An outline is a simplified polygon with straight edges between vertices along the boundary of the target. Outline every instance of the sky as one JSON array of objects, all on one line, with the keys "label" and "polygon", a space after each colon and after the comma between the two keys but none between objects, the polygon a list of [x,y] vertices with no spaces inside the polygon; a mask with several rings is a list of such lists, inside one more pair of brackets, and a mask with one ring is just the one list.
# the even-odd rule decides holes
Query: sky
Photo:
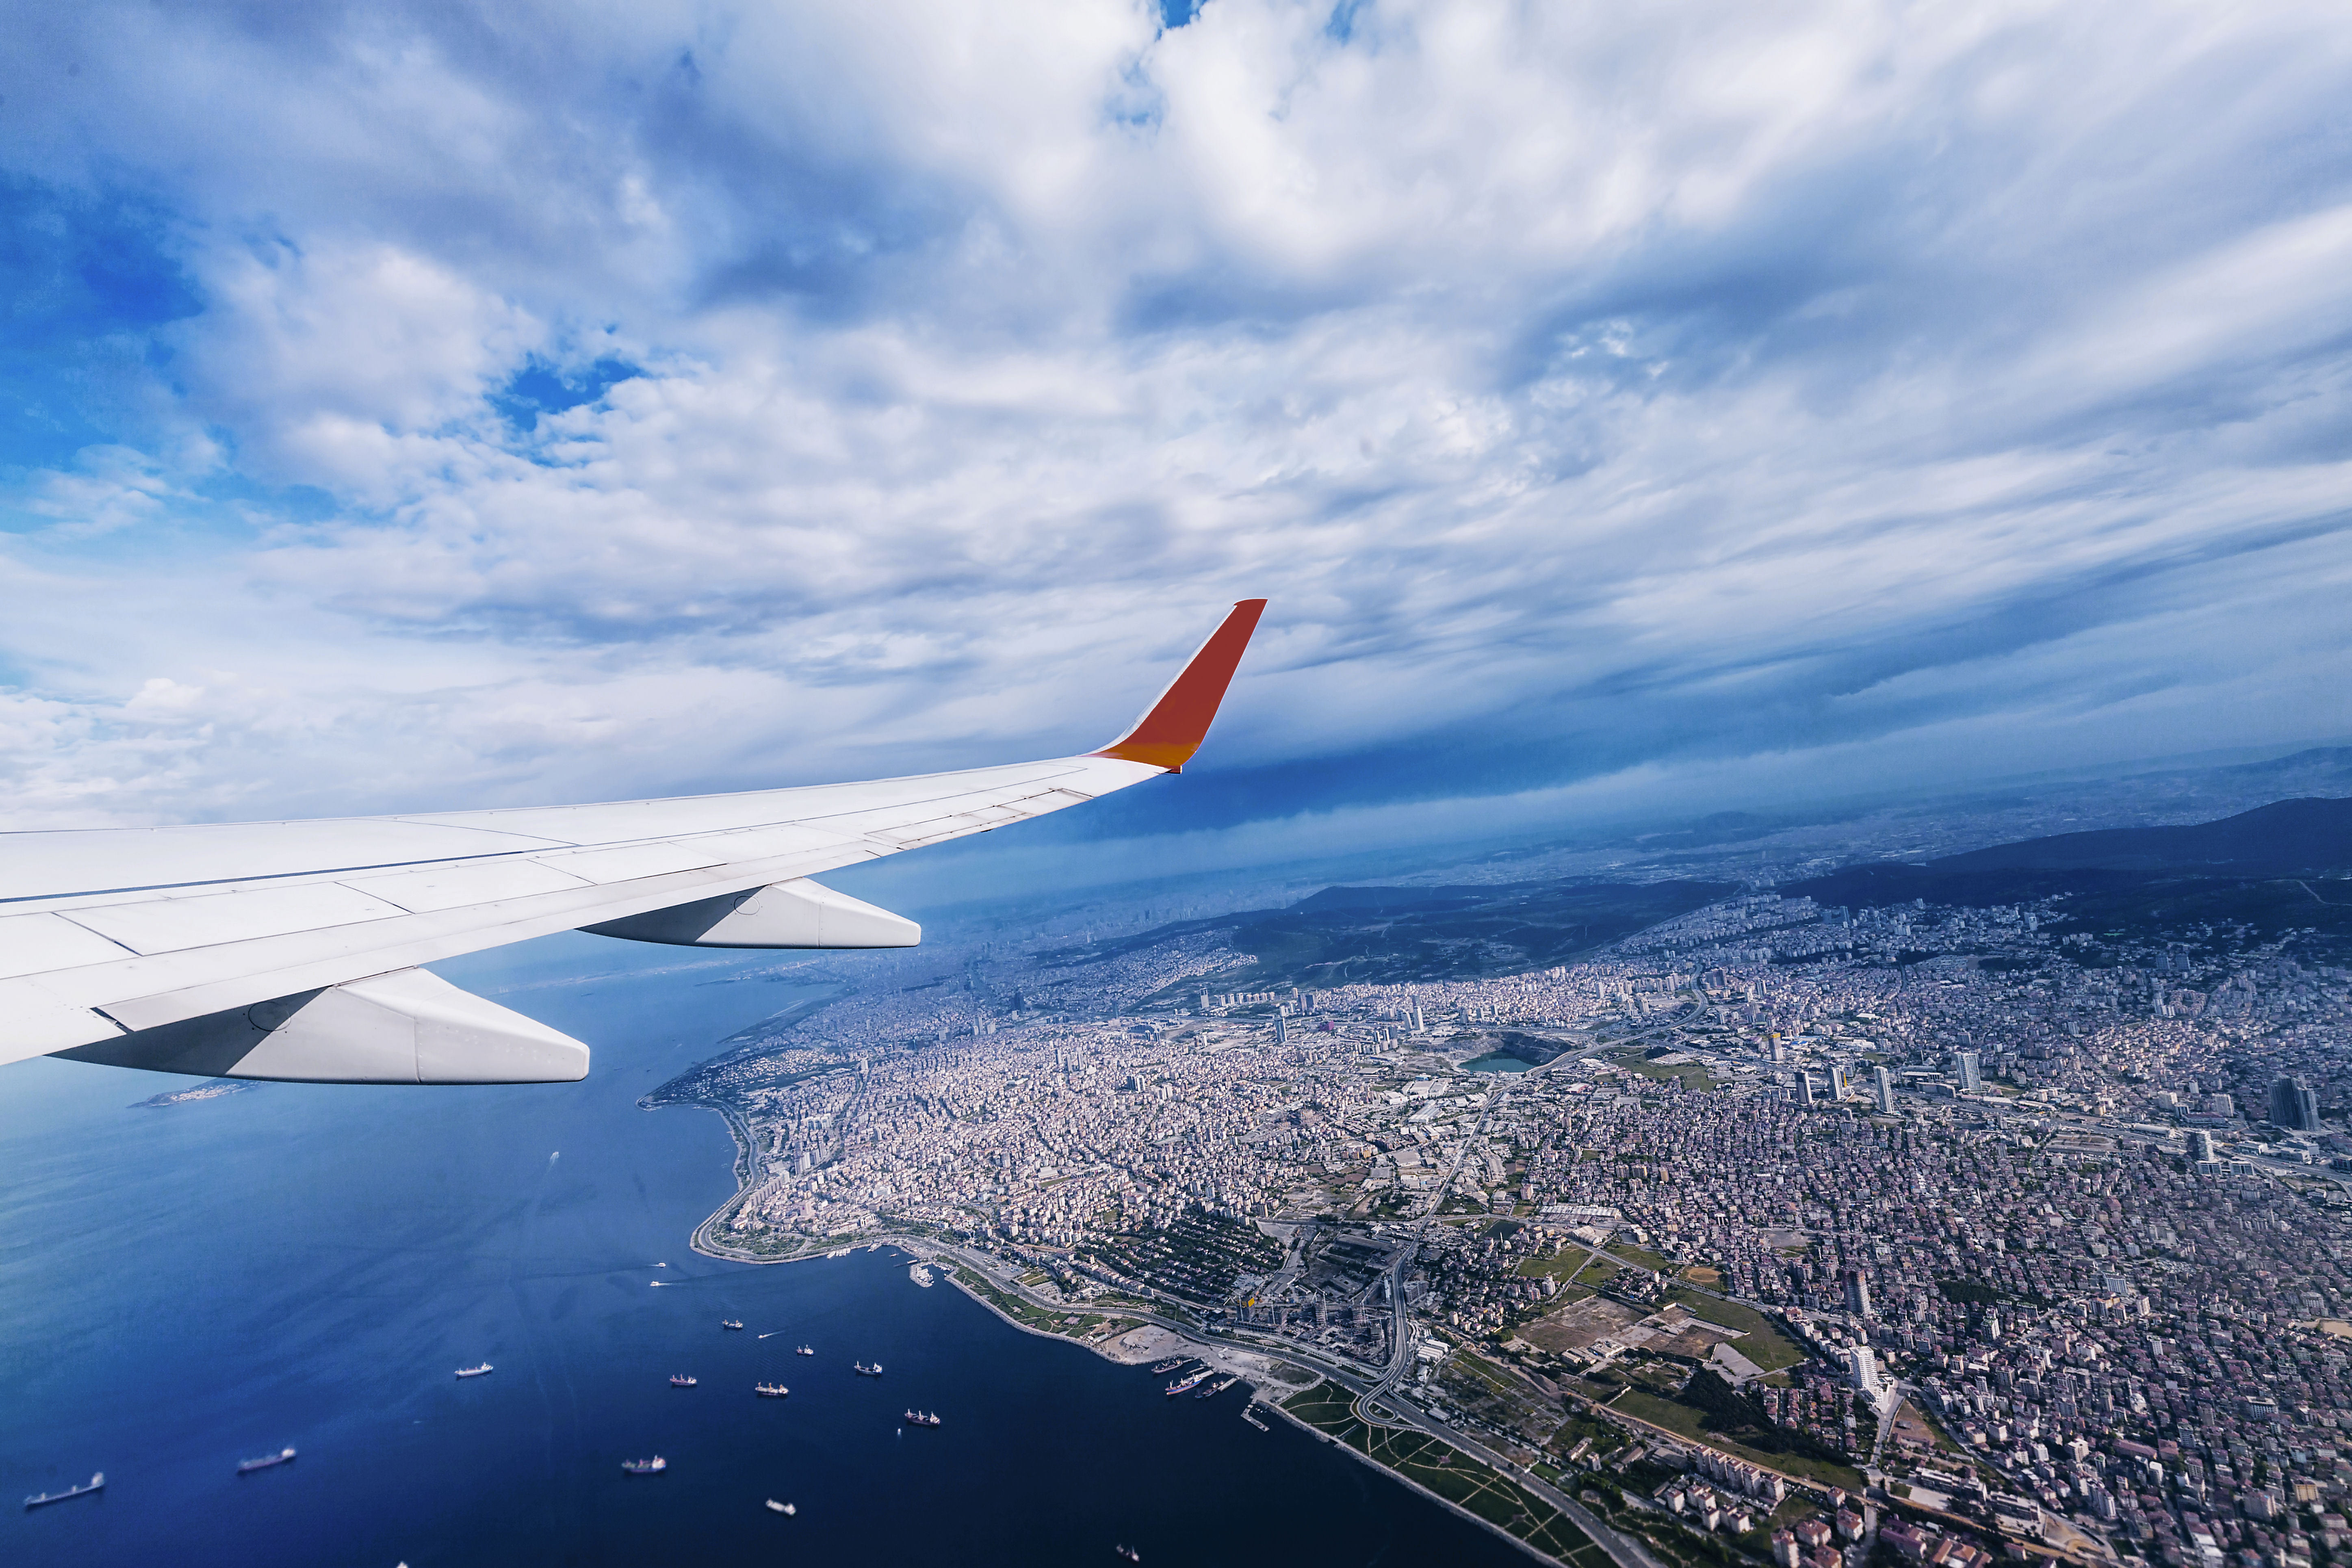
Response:
[{"label": "sky", "polygon": [[1183,863],[1784,800],[2352,738],[2352,15],[2339,3],[1501,5],[1484,0],[939,5],[14,3],[0,19],[0,825],[107,826],[616,798],[864,777],[1064,754],[1112,738],[1236,598],[1273,603],[1208,749],[1183,782],[1107,801],[1089,834],[1181,836]]}]

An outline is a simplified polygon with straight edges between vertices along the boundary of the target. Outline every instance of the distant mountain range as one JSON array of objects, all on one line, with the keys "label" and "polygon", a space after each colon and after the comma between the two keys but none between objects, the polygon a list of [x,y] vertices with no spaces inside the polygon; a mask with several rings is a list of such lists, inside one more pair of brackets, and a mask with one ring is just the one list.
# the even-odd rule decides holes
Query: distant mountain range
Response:
[{"label": "distant mountain range", "polygon": [[[1870,907],[1912,901],[1980,907],[2064,896],[2086,929],[2169,930],[2201,924],[2271,932],[2305,926],[2352,934],[2352,892],[2332,879],[2352,874],[2352,799],[2307,798],[2279,801],[2210,823],[2092,831],[2032,838],[1917,862],[1867,862],[1777,889],[1829,906]],[[1739,883],[1690,880],[1600,881],[1564,879],[1488,886],[1330,886],[1286,908],[1241,911],[1160,927],[1113,945],[1113,951],[1144,947],[1186,933],[1217,930],[1258,961],[1251,970],[1219,975],[1215,990],[1261,990],[1278,984],[1332,985],[1358,980],[1394,983],[1499,973],[1573,961],[1651,925],[1741,891]]]},{"label": "distant mountain range", "polygon": [[2305,798],[2277,802],[2215,821],[2193,825],[2079,832],[2024,840],[1916,863],[1885,862],[1854,866],[1780,889],[1832,906],[1876,907],[1920,899],[1931,903],[1982,907],[2063,895],[2086,900],[2077,912],[2127,925],[2181,926],[2196,922],[2239,922],[2271,932],[2294,926],[2352,931],[2352,897],[2326,880],[2352,875],[2352,799]]},{"label": "distant mountain range", "polygon": [[1948,873],[2007,869],[2096,869],[2256,878],[2341,874],[2352,870],[2352,800],[2306,798],[2281,801],[2219,820],[2197,825],[2079,832],[2026,840],[1946,857],[1927,864]]}]

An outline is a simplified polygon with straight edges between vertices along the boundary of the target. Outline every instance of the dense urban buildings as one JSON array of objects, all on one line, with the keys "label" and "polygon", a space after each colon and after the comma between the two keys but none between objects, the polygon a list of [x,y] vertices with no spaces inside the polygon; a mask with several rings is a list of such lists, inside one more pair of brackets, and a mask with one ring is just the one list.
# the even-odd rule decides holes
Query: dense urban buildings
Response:
[{"label": "dense urban buildings", "polygon": [[744,1188],[704,1229],[706,1245],[740,1257],[786,1257],[873,1235],[935,1237],[1014,1270],[1030,1300],[1194,1324],[1389,1387],[1422,1417],[1565,1489],[1677,1562],[1777,1561],[1855,1568],[1873,1554],[1967,1565],[1999,1555],[2221,1568],[2307,1568],[2337,1555],[2352,1467],[2352,1140],[2346,1137],[2347,973],[2312,941],[2198,930],[2133,935],[2080,930],[2061,899],[1993,908],[1831,908],[1767,891],[1724,900],[1647,930],[1588,961],[1471,980],[1268,984],[1265,962],[1207,929],[1103,948],[974,950],[859,989],[662,1091],[725,1109],[748,1152]]}]

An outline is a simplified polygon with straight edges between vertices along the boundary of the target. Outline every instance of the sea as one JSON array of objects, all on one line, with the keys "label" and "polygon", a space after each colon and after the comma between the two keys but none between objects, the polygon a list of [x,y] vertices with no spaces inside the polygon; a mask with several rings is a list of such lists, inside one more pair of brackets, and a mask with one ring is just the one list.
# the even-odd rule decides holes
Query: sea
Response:
[{"label": "sea", "polygon": [[[142,1103],[199,1081],[47,1059],[0,1068],[0,1564],[190,1565],[936,1564],[1116,1567],[1122,1543],[1148,1564],[1524,1565],[1518,1549],[1282,1421],[1262,1433],[1239,1419],[1245,1394],[1167,1399],[1150,1373],[1013,1329],[946,1283],[920,1288],[895,1248],[776,1267],[723,1263],[689,1251],[689,1233],[731,1190],[732,1142],[716,1113],[637,1100],[746,1027],[816,994],[768,955],[707,956],[569,935],[436,967],[448,978],[592,1042],[594,1069],[581,1085],[465,1089],[268,1085],[173,1105]],[[83,1482],[102,1470],[103,1492],[24,1512],[15,1499]],[[294,1462],[240,1477],[237,1463],[290,1447]],[[660,1476],[625,1475],[625,1459],[667,1458]],[[906,1427],[908,1406],[940,1414],[939,1429]],[[786,1383],[788,1399],[755,1398],[758,1380]],[[455,1369],[488,1361],[493,1373],[460,1382]]]}]

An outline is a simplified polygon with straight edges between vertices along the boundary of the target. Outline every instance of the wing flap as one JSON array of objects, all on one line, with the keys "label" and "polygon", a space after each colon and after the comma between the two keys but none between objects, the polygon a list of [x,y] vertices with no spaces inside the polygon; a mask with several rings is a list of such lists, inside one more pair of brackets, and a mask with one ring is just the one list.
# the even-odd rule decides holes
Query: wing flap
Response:
[{"label": "wing flap", "polygon": [[124,956],[123,947],[58,914],[47,912],[0,918],[0,980],[115,960]]},{"label": "wing flap", "polygon": [[611,847],[533,856],[537,863],[599,885],[621,884],[661,875],[703,869],[727,863],[721,857],[709,852],[699,840],[667,840]]},{"label": "wing flap", "polygon": [[136,953],[149,955],[402,917],[409,910],[332,881],[286,886],[266,886],[219,893],[174,896],[77,910],[69,917],[73,921]]},{"label": "wing flap", "polygon": [[426,869],[342,880],[343,885],[391,902],[412,913],[429,913],[540,894],[578,889],[596,884],[533,858],[501,859],[440,866]]}]

